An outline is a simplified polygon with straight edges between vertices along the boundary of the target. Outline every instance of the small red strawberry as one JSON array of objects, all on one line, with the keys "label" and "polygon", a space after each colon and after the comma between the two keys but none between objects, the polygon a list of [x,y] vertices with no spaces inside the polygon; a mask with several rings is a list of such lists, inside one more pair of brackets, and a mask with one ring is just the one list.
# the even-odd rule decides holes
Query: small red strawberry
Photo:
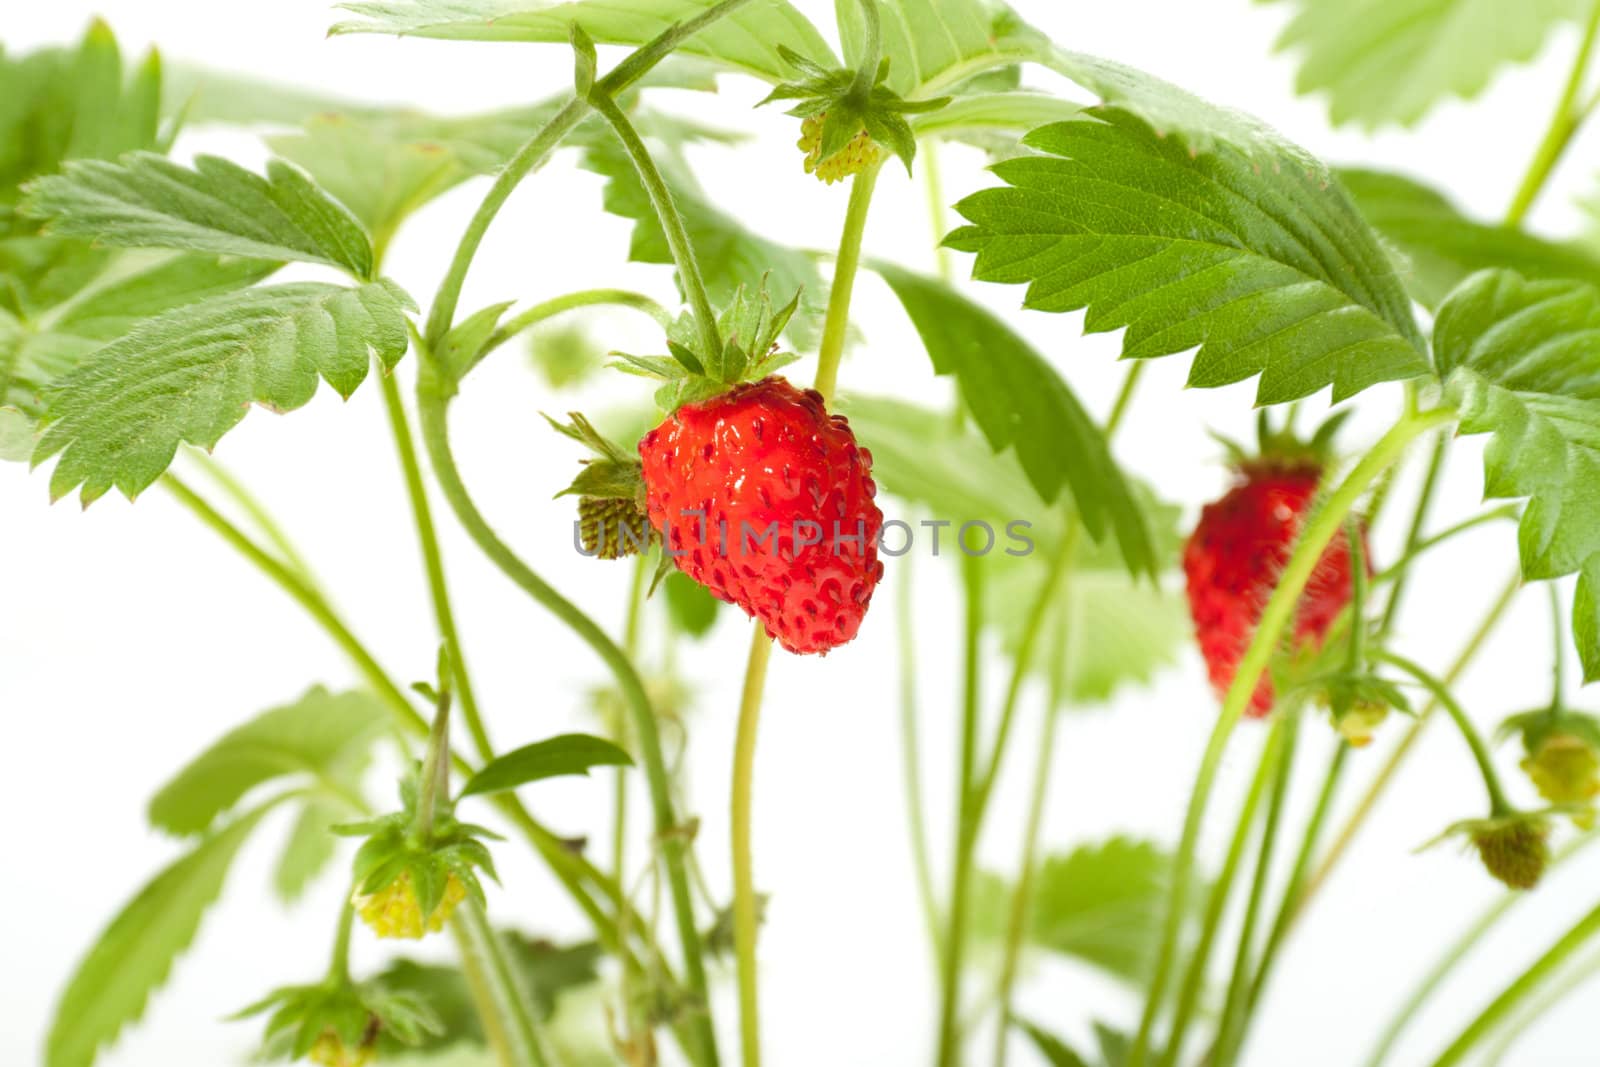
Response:
[{"label": "small red strawberry", "polygon": [[721,395],[681,406],[639,442],[649,516],[679,568],[722,600],[734,603],[761,620],[769,634],[793,653],[823,653],[855,638],[883,568],[876,549],[883,516],[875,504],[870,452],[858,445],[845,417],[827,413],[820,393],[800,390],[781,377],[739,384]]},{"label": "small red strawberry", "polygon": [[[1236,453],[1237,484],[1218,500],[1206,506],[1186,546],[1183,560],[1189,603],[1199,645],[1213,686],[1220,696],[1227,691],[1269,599],[1291,555],[1320,484],[1330,424],[1308,446],[1264,432],[1262,455],[1248,459]],[[1297,606],[1292,631],[1296,647],[1319,648],[1330,626],[1351,599],[1351,560],[1348,539],[1342,529],[1322,554]],[[1274,698],[1272,683],[1263,676],[1246,711],[1256,718],[1270,713]]]}]

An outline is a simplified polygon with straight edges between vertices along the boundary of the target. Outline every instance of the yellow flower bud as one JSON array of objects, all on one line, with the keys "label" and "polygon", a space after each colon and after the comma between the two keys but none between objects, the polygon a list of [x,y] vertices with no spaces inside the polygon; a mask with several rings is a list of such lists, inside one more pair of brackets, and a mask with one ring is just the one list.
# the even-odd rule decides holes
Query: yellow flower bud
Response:
[{"label": "yellow flower bud", "polygon": [[427,932],[438,932],[466,895],[466,887],[454,873],[448,876],[443,895],[433,912],[424,919],[410,872],[405,871],[392,882],[373,894],[355,897],[354,904],[363,921],[381,938],[421,939]]},{"label": "yellow flower bud", "polygon": [[375,1059],[375,1048],[370,1044],[363,1044],[354,1048],[347,1046],[334,1029],[328,1028],[317,1038],[308,1055],[310,1062],[327,1067],[367,1067]]},{"label": "yellow flower bud", "polygon": [[802,134],[796,146],[806,153],[804,165],[806,172],[829,184],[840,181],[877,163],[883,152],[872,140],[865,130],[861,130],[843,148],[825,159],[821,159],[822,131],[826,112],[803,119]]}]

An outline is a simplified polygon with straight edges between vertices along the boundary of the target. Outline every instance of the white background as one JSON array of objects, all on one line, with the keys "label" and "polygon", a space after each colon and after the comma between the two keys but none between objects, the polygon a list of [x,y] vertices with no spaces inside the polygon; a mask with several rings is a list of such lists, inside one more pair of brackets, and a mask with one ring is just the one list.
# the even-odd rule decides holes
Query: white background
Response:
[{"label": "white background", "polygon": [[[146,829],[142,805],[173,767],[229,727],[317,682],[353,684],[351,668],[297,609],[157,490],[140,500],[47,506],[45,475],[1,467],[0,697],[6,730],[0,787],[8,831],[0,894],[0,1065],[34,1064],[58,991],[97,928],[178,846]],[[757,782],[758,881],[774,895],[762,948],[769,1055],[775,1065],[927,1063],[936,991],[911,881],[900,780],[890,606],[900,577],[893,566],[860,641],[823,660],[778,657],[769,683]],[[1479,813],[1483,794],[1459,737],[1437,724],[1287,955],[1257,1027],[1249,1061],[1258,1067],[1349,1067],[1440,947],[1498,891],[1454,846],[1412,853],[1451,820]],[[1125,0],[1090,5],[1018,0],[1019,11],[1066,45],[1146,67],[1209,98],[1257,113],[1330,161],[1378,163],[1430,177],[1483,218],[1503,211],[1564,79],[1576,38],[1564,32],[1539,64],[1507,72],[1475,106],[1447,103],[1416,131],[1369,137],[1331,131],[1320,102],[1292,97],[1292,64],[1270,48],[1284,13],[1237,0]],[[322,36],[331,14],[319,0],[250,4],[176,0],[8,4],[0,35],[12,50],[74,39],[94,11],[104,13],[130,48],[158,41],[168,55],[342,93],[457,112],[527,101],[565,85],[571,65],[562,48]],[[258,489],[297,536],[358,630],[402,680],[428,674],[435,640],[410,524],[375,388],[343,404],[328,391],[286,419],[256,412],[220,446],[219,456]],[[142,1023],[101,1061],[114,1067],[241,1063],[255,1030],[218,1020],[274,985],[319,974],[341,879],[326,877],[303,906],[287,914],[264,888],[276,826],[246,853],[223,902]],[[1124,831],[1174,840],[1214,705],[1192,652],[1154,685],[1064,724],[1045,835],[1053,848]],[[609,626],[618,620],[624,568],[581,563],[570,554],[566,507],[548,500],[574,457],[535,414],[558,404],[509,348],[472,382],[454,412],[461,461],[486,511],[514,544]],[[464,637],[496,738],[505,747],[589,723],[582,706],[601,665],[478,557],[439,508]],[[624,264],[627,226],[599,213],[598,181],[563,156],[516,195],[478,259],[462,307],[620,283],[671,296],[667,269]],[[831,245],[845,197],[801,175],[791,120],[751,109],[762,88],[726,78],[720,101],[683,100],[759,136],[747,149],[703,153],[702,176],[720,202],[774,237]],[[1124,462],[1192,509],[1225,483],[1207,428],[1245,434],[1253,385],[1206,393],[1182,391],[1187,356],[1154,365],[1117,449]],[[1424,1063],[1514,974],[1592,903],[1600,855],[1590,855],[1544,886],[1415,1024],[1396,1063]],[[713,885],[725,893],[727,769],[747,626],[727,613],[714,638],[684,665],[700,687],[694,717],[692,808],[705,820],[701,850]],[[1499,530],[1438,554],[1415,587],[1400,639],[1414,656],[1441,669],[1514,563],[1513,537]],[[930,825],[945,840],[954,758],[957,618],[947,570],[919,560],[919,622]],[[1549,647],[1542,593],[1526,595],[1459,692],[1483,724],[1545,699]],[[857,316],[866,340],[843,368],[844,387],[941,399],[917,340],[882,285],[862,281]],[[1020,996],[1024,1010],[1079,1041],[1096,1015],[1126,1025],[1137,1007],[1124,992],[1068,968],[1036,970]],[[415,294],[427,296],[483,184],[475,181],[430,206],[395,243],[390,271]],[[1115,338],[1079,339],[1079,316],[1015,318],[1101,413],[1120,379]],[[890,167],[873,210],[869,250],[925,267],[931,245],[919,188]],[[496,912],[555,935],[580,936],[583,926],[542,869],[506,850]],[[1590,992],[1548,1016],[1508,1062],[1542,1067],[1596,1063]],[[610,786],[598,779],[545,786],[529,797],[537,814],[566,833],[604,835]],[[1035,708],[1030,705],[1012,778],[999,796],[982,852],[990,867],[1014,864]],[[1571,197],[1593,186],[1596,137],[1589,136],[1557,175],[1533,221],[1553,233],[1577,227]],[[1249,729],[1229,758],[1205,844],[1216,855],[1261,735]],[[1472,441],[1454,452],[1439,516],[1468,515],[1482,488]],[[1292,827],[1317,787],[1330,741],[1319,727],[1306,731]],[[951,200],[983,182],[975,154],[947,152]],[[262,158],[252,138],[207,133],[180,145]],[[1371,440],[1394,396],[1374,392],[1348,441]],[[628,318],[607,321],[607,346],[645,348],[651,339]],[[1384,743],[1359,756],[1343,797],[1347,806],[1383,755]],[[1015,309],[1021,291],[986,287],[982,298]],[[799,0],[820,26],[829,24],[826,2]],[[719,995],[720,1025],[731,1038],[732,1000]],[[358,965],[382,958],[370,940],[359,938]],[[1378,541],[1392,559],[1394,522]]]}]

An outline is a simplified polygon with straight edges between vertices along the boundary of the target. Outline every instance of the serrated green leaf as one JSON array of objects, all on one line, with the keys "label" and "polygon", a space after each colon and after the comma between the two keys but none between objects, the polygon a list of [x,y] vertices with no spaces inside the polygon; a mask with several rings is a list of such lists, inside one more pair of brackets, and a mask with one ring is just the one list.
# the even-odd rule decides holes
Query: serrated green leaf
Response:
[{"label": "serrated green leaf", "polygon": [[1404,255],[1399,271],[1414,299],[1432,310],[1465,278],[1479,270],[1499,267],[1514,270],[1529,278],[1571,278],[1593,282],[1600,279],[1600,254],[1580,243],[1548,241],[1516,227],[1483,223],[1467,218],[1445,196],[1424,184],[1396,174],[1366,170],[1340,170],[1338,176],[1369,223]]},{"label": "serrated green leaf", "polygon": [[[1059,553],[1069,514],[1061,505],[1045,506],[1011,453],[993,454],[981,439],[946,416],[890,399],[847,396],[841,409],[874,456],[874,478],[888,494],[927,507],[935,516],[988,522],[997,534],[997,549],[991,553],[986,590],[990,618],[1008,655],[1018,649],[1029,609],[1037,597],[1043,569]],[[1190,627],[1183,601],[1149,582],[1133,579],[1112,547],[1081,542],[1043,619],[1030,672],[1055,676],[1064,706],[1103,702],[1121,685],[1145,683],[1174,659],[1189,637]],[[1177,508],[1159,504],[1140,486],[1141,506],[1149,518],[1156,564],[1162,571],[1175,565],[1180,540]],[[1032,545],[1025,556],[1010,557],[1005,550],[1024,551],[1023,537]],[[1029,525],[1011,530],[1008,525],[1020,519]]]},{"label": "serrated green leaf", "polygon": [[1047,503],[1056,500],[1063,486],[1069,486],[1084,526],[1097,540],[1113,532],[1131,573],[1154,573],[1155,563],[1146,520],[1100,431],[1060,375],[1001,319],[944,283],[877,261],[871,267],[888,282],[916,326],[938,374],[954,374],[966,403],[993,451],[1013,447],[1028,478]]},{"label": "serrated green leaf", "polygon": [[1128,112],[1104,108],[1094,117],[1035,130],[1024,141],[1046,155],[1005,161],[993,169],[1009,184],[969,196],[957,206],[972,224],[950,236],[950,246],[979,254],[973,273],[981,280],[1028,284],[1026,307],[1056,312],[1088,308],[1084,329],[1092,333],[1124,329],[1123,357],[1144,359],[1199,347],[1188,376],[1191,386],[1221,386],[1259,375],[1258,405],[1304,398],[1331,384],[1335,403],[1380,382],[1416,377],[1429,370],[1410,304],[1388,256],[1339,185],[1296,167],[1264,167],[1239,148],[1219,140],[1212,151],[1195,153],[1178,136],[1163,136]]},{"label": "serrated green leaf", "polygon": [[[765,283],[767,291],[784,297],[797,291],[810,296],[824,292],[820,273],[810,256],[756,234],[711,202],[700,188],[689,167],[672,153],[661,153],[656,160],[688,232],[711,300],[719,306],[729,303],[740,289]],[[603,200],[606,211],[634,222],[629,257],[639,262],[672,264],[671,250],[647,194],[626,154],[613,141],[600,141],[583,154],[584,166],[606,178]],[[803,298],[801,307],[789,322],[789,333],[799,347],[808,348],[819,332],[819,310]]]},{"label": "serrated green leaf", "polygon": [[1476,97],[1503,66],[1533,59],[1556,26],[1589,11],[1588,0],[1524,0],[1512,5],[1500,0],[1292,0],[1297,12],[1279,39],[1279,47],[1295,51],[1301,60],[1295,89],[1302,94],[1325,93],[1334,124],[1357,123],[1369,129],[1388,124],[1411,126],[1447,97]]},{"label": "serrated green leaf", "polygon": [[707,589],[684,574],[675,570],[664,579],[662,588],[670,620],[678,631],[694,638],[704,637],[714,627],[721,603]]},{"label": "serrated green leaf", "polygon": [[1492,433],[1485,451],[1485,496],[1493,498],[1528,498],[1519,527],[1520,568],[1528,579],[1550,579],[1577,572],[1581,575],[1573,622],[1587,681],[1600,680],[1600,650],[1594,609],[1600,570],[1600,409],[1600,290],[1575,281],[1528,281],[1508,270],[1475,274],[1442,304],[1435,326],[1435,358],[1446,385],[1446,397],[1459,411],[1462,434]]},{"label": "serrated green leaf", "polygon": [[45,1067],[91,1067],[100,1049],[114,1041],[127,1025],[141,1018],[150,995],[165,984],[175,960],[191,945],[204,916],[220,894],[234,857],[269,809],[269,804],[238,818],[204,840],[145,885],[104,930],[75,971],[59,1001],[46,1047]]},{"label": "serrated green leaf", "polygon": [[273,886],[279,897],[285,904],[292,904],[302,897],[306,889],[327,867],[335,855],[337,839],[330,828],[351,816],[349,805],[321,799],[308,798],[301,805],[273,871]]},{"label": "serrated green leaf", "polygon": [[498,757],[483,767],[462,787],[461,796],[490,794],[512,790],[533,782],[557,776],[586,775],[594,766],[632,766],[632,759],[628,754],[610,741],[584,734],[566,734],[528,745]]},{"label": "serrated green leaf", "polygon": [[[1174,864],[1171,855],[1153,843],[1115,836],[1099,844],[1081,846],[1068,854],[1046,856],[1036,872],[1032,921],[1026,936],[1033,946],[1088,963],[1136,985],[1148,977],[1162,933],[1167,892]],[[974,931],[984,938],[1004,937],[1011,889],[996,875],[982,874],[975,896]]]},{"label": "serrated green leaf", "polygon": [[108,342],[126,334],[136,323],[174,309],[251,286],[271,275],[281,266],[275,262],[204,254],[148,255],[133,253],[120,256],[106,273],[63,305],[49,320],[49,332]]},{"label": "serrated green leaf", "polygon": [[192,169],[150,153],[134,153],[114,163],[95,159],[69,163],[61,174],[44,176],[30,183],[23,210],[45,220],[49,232],[121,247],[167,248],[267,259],[285,259],[324,264],[346,270],[358,278],[368,279],[375,264],[370,240],[350,211],[323,192],[300,169],[280,160],[269,161],[265,178],[218,156],[198,156]]},{"label": "serrated green leaf", "polygon": [[[339,4],[340,8],[358,17],[335,24],[329,33],[384,33],[457,40],[514,41],[568,43],[571,25],[578,24],[598,43],[637,46],[647,43],[676,23],[703,13],[709,5],[703,0],[578,0],[562,3],[540,3],[535,0],[379,0]],[[685,40],[679,50],[770,82],[783,81],[789,70],[778,51],[780,45],[824,65],[835,65],[832,52],[815,27],[786,0],[755,0]]]},{"label": "serrated green leaf", "polygon": [[284,777],[305,776],[334,795],[352,791],[351,785],[367,762],[373,742],[383,735],[389,721],[385,707],[369,694],[361,691],[335,693],[316,685],[294,702],[268,710],[226,734],[180,770],[152,799],[148,813],[151,824],[173,834],[199,834],[232,808],[253,788]]},{"label": "serrated green leaf", "polygon": [[[999,0],[880,0],[881,54],[890,60],[887,85],[897,93],[912,99],[940,96],[978,74],[1039,56],[1042,37]],[[848,65],[859,65],[865,45],[865,30],[859,0],[834,0],[837,23]]]},{"label": "serrated green leaf", "polygon": [[366,377],[374,352],[387,370],[396,364],[409,345],[404,312],[415,307],[396,285],[384,279],[353,288],[308,282],[255,288],[192,304],[144,322],[66,376],[50,393],[47,426],[34,457],[37,463],[61,453],[50,484],[55,499],[82,485],[86,505],[114,486],[131,497],[150,485],[169,465],[180,441],[209,448],[243,418],[252,402],[284,412],[302,405],[316,392],[319,376],[347,397]]}]

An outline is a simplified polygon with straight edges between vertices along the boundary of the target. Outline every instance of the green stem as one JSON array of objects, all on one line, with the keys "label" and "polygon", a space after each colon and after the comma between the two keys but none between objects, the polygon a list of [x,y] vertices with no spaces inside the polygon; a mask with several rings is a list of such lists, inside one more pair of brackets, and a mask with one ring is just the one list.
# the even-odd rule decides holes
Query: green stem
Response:
[{"label": "green stem", "polygon": [[1594,955],[1583,961],[1533,1004],[1519,1017],[1507,1025],[1501,1037],[1483,1059],[1484,1067],[1501,1067],[1511,1050],[1533,1025],[1570,996],[1600,975],[1600,955]]},{"label": "green stem", "polygon": [[480,901],[469,897],[459,908],[466,935],[489,989],[494,1011],[506,1036],[511,1067],[553,1067],[555,1059],[534,1016],[534,999],[523,978],[511,961],[499,933],[492,927]]},{"label": "green stem", "polygon": [[855,74],[853,89],[855,94],[864,97],[869,93],[876,80],[877,71],[880,64],[881,44],[880,14],[878,8],[879,0],[857,0],[863,16],[863,48]]},{"label": "green stem", "polygon": [[1588,109],[1577,105],[1600,29],[1600,3],[1594,1],[1571,72],[1548,129],[1521,184],[1507,213],[1506,225],[1517,226],[1525,217],[1545,186],[1549,177],[1588,115]]},{"label": "green stem", "polygon": [[514,1067],[511,1038],[497,1008],[494,993],[482,955],[473,943],[470,930],[463,916],[453,915],[448,925],[456,943],[461,967],[474,1008],[483,1030],[488,1048],[499,1067]]},{"label": "green stem", "polygon": [[418,844],[425,845],[432,839],[436,807],[441,793],[448,799],[448,776],[450,763],[449,734],[451,694],[446,688],[440,692],[421,771],[414,832]]},{"label": "green stem", "polygon": [[209,453],[200,448],[190,448],[185,451],[201,470],[231,499],[241,508],[271,545],[276,548],[282,559],[309,588],[318,589],[318,584],[312,570],[281,526],[253,493],[230,471]]},{"label": "green stem", "polygon": [[1462,520],[1433,535],[1426,537],[1404,552],[1400,558],[1373,577],[1370,583],[1375,587],[1399,581],[1416,560],[1431,550],[1477,527],[1493,522],[1507,520],[1516,521],[1520,515],[1520,508],[1515,505],[1504,505]]},{"label": "green stem", "polygon": [[493,757],[494,749],[485,726],[465,661],[444,570],[442,557],[412,430],[394,374],[379,373],[382,394],[404,479],[427,578],[436,623],[450,665],[454,691],[458,695],[464,720],[480,760],[487,761]]},{"label": "green stem", "polygon": [[967,920],[967,899],[978,829],[975,806],[981,667],[981,638],[983,623],[983,572],[981,559],[963,554],[961,561],[965,609],[963,633],[964,663],[962,717],[955,853],[942,967],[938,1067],[953,1067],[960,1060],[960,986]]},{"label": "green stem", "polygon": [[336,929],[336,935],[328,972],[328,982],[342,984],[350,981],[349,957],[355,914],[355,909],[350,902],[350,894],[341,897],[340,915]]},{"label": "green stem", "polygon": [[1565,651],[1566,647],[1564,623],[1565,616],[1557,583],[1553,582],[1546,582],[1551,613],[1553,650],[1552,679],[1553,685],[1550,709],[1552,717],[1559,715],[1564,705],[1563,697],[1565,685]]},{"label": "green stem", "polygon": [[923,789],[918,721],[917,673],[913,600],[914,587],[910,556],[902,560],[897,578],[897,634],[900,682],[900,722],[905,798],[913,862],[921,906],[936,961],[942,961],[944,949],[929,857],[928,838],[923,809]]},{"label": "green stem", "polygon": [[[1438,960],[1395,1014],[1384,1031],[1367,1061],[1367,1067],[1379,1067],[1384,1062],[1408,1023],[1412,1021],[1456,967],[1487,934],[1517,905],[1529,897],[1525,891],[1507,890],[1466,929]],[[1585,846],[1600,839],[1600,834],[1590,833],[1574,839],[1552,858],[1547,873],[1573,856]]]},{"label": "green stem", "polygon": [[948,225],[945,211],[942,174],[939,158],[940,141],[930,138],[921,145],[921,166],[923,171],[937,275],[942,281],[949,282],[953,279],[953,267],[950,252],[944,243]]},{"label": "green stem", "polygon": [[1433,1063],[1431,1067],[1449,1067],[1462,1061],[1472,1051],[1473,1047],[1521,1004],[1550,974],[1558,969],[1594,935],[1600,931],[1600,906],[1596,906],[1582,918],[1481,1013]]},{"label": "green stem", "polygon": [[859,268],[863,238],[870,205],[881,163],[871,165],[854,176],[836,260],[834,273],[824,325],[814,386],[826,399],[831,399],[836,389],[839,365],[847,338],[850,308],[855,280]]},{"label": "green stem", "polygon": [[[431,348],[437,348],[452,326],[464,281],[477,251],[492,222],[512,192],[527,175],[542,165],[591,109],[588,102],[572,98],[554,117],[513,155],[500,172],[466,228],[431,305],[425,333]],[[606,96],[616,96],[630,87],[690,37],[751,1],[723,0],[696,16],[673,25],[653,40],[632,53],[594,86],[595,91]]]},{"label": "green stem", "polygon": [[[1299,716],[1291,713],[1285,728],[1288,733],[1278,765],[1245,914],[1241,928],[1227,995],[1214,1042],[1214,1052],[1207,1062],[1219,1065],[1231,1064],[1242,1039],[1246,1008],[1250,998],[1253,942],[1268,886],[1280,823],[1285,808],[1288,784],[1293,771]],[[1314,816],[1307,838],[1315,835],[1316,821]]]},{"label": "green stem", "polygon": [[1470,718],[1451,692],[1447,684],[1410,659],[1384,649],[1373,654],[1374,661],[1386,662],[1409,675],[1430,692],[1434,700],[1445,709],[1466,741],[1479,768],[1490,800],[1491,816],[1498,816],[1510,813],[1513,809],[1505,793],[1487,744]]},{"label": "green stem", "polygon": [[614,99],[604,92],[597,91],[590,94],[590,103],[610,125],[635,168],[661,226],[684,291],[694,315],[700,336],[702,359],[717,359],[723,351],[723,342],[715,311],[711,304],[687,230],[670,191],[642,139]]},{"label": "green stem", "polygon": [[1126,1067],[1144,1067],[1155,1022],[1162,1005],[1175,960],[1194,872],[1195,852],[1209,797],[1230,736],[1251,698],[1293,614],[1299,598],[1322,554],[1364,492],[1383,471],[1396,461],[1417,436],[1453,416],[1451,412],[1442,410],[1406,415],[1362,458],[1307,525],[1262,613],[1255,634],[1238,667],[1203,756],[1187,812],[1168,899],[1165,926],[1149,995]]},{"label": "green stem", "polygon": [[606,306],[630,308],[646,314],[664,329],[670,326],[672,318],[669,312],[655,300],[641,293],[621,289],[599,288],[565,294],[537,304],[508,319],[495,330],[483,347],[459,373],[463,376],[491,352],[524,331],[566,312],[587,307]]},{"label": "green stem", "polygon": [[1257,770],[1246,795],[1222,869],[1213,885],[1202,921],[1200,936],[1193,950],[1180,990],[1165,1050],[1160,1062],[1165,1067],[1174,1067],[1180,1060],[1187,1029],[1193,1017],[1206,976],[1212,947],[1217,936],[1245,850],[1256,824],[1256,817],[1269,784],[1279,779],[1278,766],[1288,756],[1285,750],[1291,739],[1291,724],[1297,717],[1293,709],[1284,709],[1276,716],[1271,733],[1265,743]]},{"label": "green stem", "polygon": [[757,959],[756,955],[759,915],[754,879],[752,849],[752,800],[757,732],[766,675],[773,645],[759,621],[753,629],[737,727],[731,791],[731,822],[734,893],[734,930],[737,961],[741,1044],[744,1067],[759,1067],[761,1056]]},{"label": "green stem", "polygon": [[718,1060],[702,951],[684,859],[688,846],[676,817],[655,712],[633,662],[597,624],[538,575],[500,539],[478,509],[461,478],[449,441],[447,403],[430,361],[424,362],[417,389],[422,434],[437,480],[458,520],[485,555],[513,582],[578,635],[603,661],[617,681],[630,715],[646,777],[653,811],[655,832],[664,855],[683,960],[687,988],[698,1004],[689,1028],[694,1039],[690,1051],[696,1063],[713,1067]]},{"label": "green stem", "polygon": [[[1449,434],[1440,434],[1436,440],[1405,543],[1404,556],[1407,560],[1416,554],[1422,541],[1423,533],[1440,480],[1448,448]],[[1410,566],[1398,570],[1380,624],[1380,633],[1387,635],[1392,628],[1411,572]]]}]

